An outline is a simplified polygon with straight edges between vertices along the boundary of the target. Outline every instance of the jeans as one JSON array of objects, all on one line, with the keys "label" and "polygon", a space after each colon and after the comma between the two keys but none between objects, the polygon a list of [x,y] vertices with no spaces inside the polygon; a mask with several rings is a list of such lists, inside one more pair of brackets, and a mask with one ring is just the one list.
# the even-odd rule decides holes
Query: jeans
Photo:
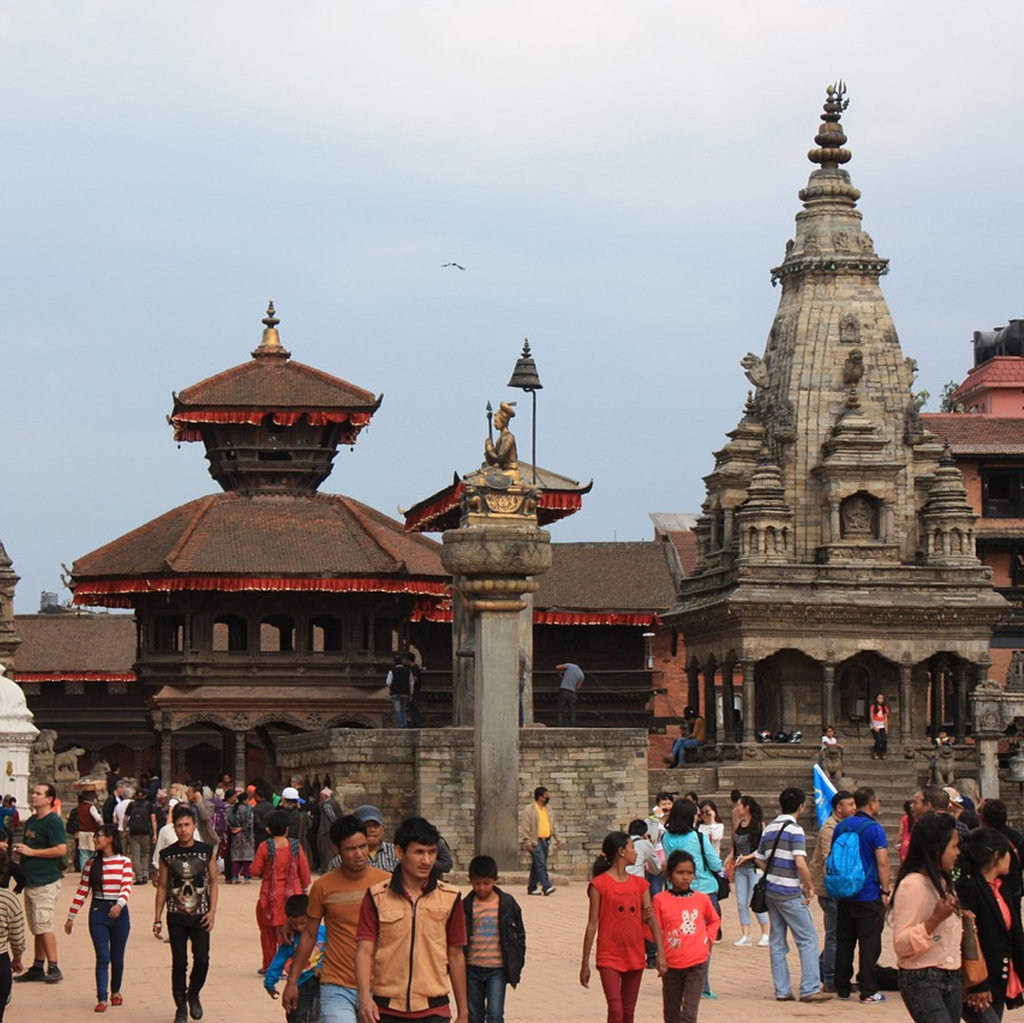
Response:
[{"label": "jeans", "polygon": [[684,762],[684,754],[686,749],[695,749],[700,747],[704,744],[693,738],[679,738],[674,742],[669,755],[673,765]]},{"label": "jeans", "polygon": [[[733,884],[740,924],[744,927],[749,927],[751,923],[750,901],[754,886],[760,875],[755,867],[744,865],[735,869]],[[768,924],[768,913],[755,914],[759,924],[763,927]]]},{"label": "jeans", "polygon": [[635,1009],[644,970],[619,971],[609,967],[597,967],[607,1005],[607,1023],[634,1023]]},{"label": "jeans", "polygon": [[577,693],[573,690],[560,688],[558,692],[557,713],[557,727],[563,727],[563,715],[569,717],[569,727],[576,727],[576,721]]},{"label": "jeans", "polygon": [[873,901],[838,900],[837,912],[835,972],[835,986],[839,995],[850,995],[853,972],[854,948],[859,944],[859,962],[858,985],[861,997],[874,994],[878,991],[876,968],[881,951],[885,908],[881,899]]},{"label": "jeans", "polygon": [[887,730],[883,728],[873,730],[873,736],[874,744],[873,753],[881,756],[885,756],[887,752]]},{"label": "jeans", "polygon": [[110,918],[109,911],[117,902],[93,898],[90,908],[88,923],[90,936],[94,945],[96,962],[95,975],[98,1002],[108,1002],[108,970],[110,974],[110,987],[113,993],[119,993],[122,986],[125,950],[130,930],[130,918],[127,906],[123,907],[117,918]]},{"label": "jeans", "polygon": [[[199,917],[190,918],[175,914],[168,914],[168,931],[172,955],[172,991],[176,1008],[184,1008],[188,1000],[197,997],[205,983],[209,966],[210,933],[201,926]],[[188,963],[188,944],[191,940],[192,947],[192,969],[186,986],[186,975]]]},{"label": "jeans", "polygon": [[391,698],[393,714],[393,724],[395,728],[403,729],[408,727],[408,719],[407,714],[409,702],[409,697],[405,696],[393,695]]},{"label": "jeans", "polygon": [[899,988],[904,1005],[915,1023],[956,1023],[960,1020],[962,1005],[962,987],[959,971],[930,968],[911,970],[900,968],[899,973]]},{"label": "jeans", "polygon": [[507,980],[503,967],[481,967],[467,964],[466,971],[469,1023],[504,1023],[504,1004]]},{"label": "jeans", "polygon": [[531,863],[527,889],[528,893],[533,891],[539,887],[543,892],[551,887],[547,867],[547,862],[550,838],[537,839],[531,852]]},{"label": "jeans", "polygon": [[819,970],[822,983],[826,985],[834,985],[835,976],[837,917],[837,900],[827,896],[818,896],[818,902],[823,914],[824,938],[824,945],[819,960]]},{"label": "jeans", "polygon": [[[713,951],[713,944],[708,951],[708,957],[704,963],[703,982],[703,989],[704,993],[711,994],[710,977],[710,967],[711,955]],[[716,893],[706,893],[716,912],[721,916],[720,904]],[[719,928],[719,936],[721,933],[721,922]]]},{"label": "jeans", "polygon": [[769,891],[766,896],[771,930],[769,946],[772,976],[776,998],[785,998],[793,994],[787,958],[789,950],[787,935],[791,930],[800,957],[801,969],[799,998],[816,993],[820,988],[820,976],[818,966],[818,943],[816,929],[810,913],[801,896],[780,896]]},{"label": "jeans", "polygon": [[83,871],[84,871],[86,863],[94,854],[94,850],[84,849],[79,844],[77,851],[77,862],[79,875]]},{"label": "jeans", "polygon": [[11,994],[13,983],[13,978],[10,954],[6,952],[0,955],[0,1023],[2,1023],[6,1006]]},{"label": "jeans", "polygon": [[315,976],[299,984],[298,991],[298,998],[296,1008],[286,1013],[286,1023],[322,1023],[324,1017],[322,1011],[319,979]]},{"label": "jeans", "polygon": [[334,984],[321,983],[320,988],[320,995],[322,1023],[358,1023],[358,993],[356,989]]},{"label": "jeans", "polygon": [[663,987],[663,1018],[666,1023],[696,1023],[703,984],[703,964],[698,964],[690,967],[678,969],[669,969],[662,979]]}]

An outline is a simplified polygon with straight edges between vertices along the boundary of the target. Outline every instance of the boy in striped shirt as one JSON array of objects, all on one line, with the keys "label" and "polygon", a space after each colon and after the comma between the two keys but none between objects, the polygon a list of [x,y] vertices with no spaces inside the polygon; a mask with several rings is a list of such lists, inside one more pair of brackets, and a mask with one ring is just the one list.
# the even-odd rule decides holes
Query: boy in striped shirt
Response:
[{"label": "boy in striped shirt", "polygon": [[788,951],[787,934],[791,930],[800,958],[801,966],[800,1001],[815,1003],[831,999],[831,994],[820,991],[819,950],[816,928],[808,906],[815,893],[806,858],[805,835],[797,820],[806,807],[806,793],[796,786],[783,789],[779,799],[781,813],[764,829],[756,857],[757,866],[767,872],[766,898],[771,928],[769,946],[772,976],[776,1001],[794,1001],[787,958]]}]

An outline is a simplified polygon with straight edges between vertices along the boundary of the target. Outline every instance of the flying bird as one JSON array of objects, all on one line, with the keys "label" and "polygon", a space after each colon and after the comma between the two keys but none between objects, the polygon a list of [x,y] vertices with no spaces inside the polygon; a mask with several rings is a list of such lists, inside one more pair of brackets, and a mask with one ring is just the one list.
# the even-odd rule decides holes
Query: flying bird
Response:
[{"label": "flying bird", "polygon": [[465,267],[461,265],[456,262],[447,262],[449,263],[442,264],[442,268],[454,267],[460,270],[465,270]]}]

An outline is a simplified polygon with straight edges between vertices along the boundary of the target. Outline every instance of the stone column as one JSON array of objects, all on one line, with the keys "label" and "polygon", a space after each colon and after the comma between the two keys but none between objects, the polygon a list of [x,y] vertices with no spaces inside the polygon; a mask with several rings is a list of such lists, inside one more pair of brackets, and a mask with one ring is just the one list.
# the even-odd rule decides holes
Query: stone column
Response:
[{"label": "stone column", "polygon": [[907,663],[899,663],[899,703],[900,723],[899,732],[901,744],[906,745],[912,743],[913,739],[912,679],[913,664]]},{"label": "stone column", "polygon": [[532,591],[523,595],[525,606],[518,616],[518,633],[519,655],[521,660],[520,667],[522,674],[522,687],[521,696],[522,712],[521,725],[530,727],[534,722],[533,689],[533,626],[534,596]]},{"label": "stone column", "polygon": [[835,723],[835,664],[829,663],[822,663],[822,670],[823,681],[822,686],[822,731],[824,734],[824,728]]},{"label": "stone column", "polygon": [[981,797],[985,799],[998,799],[1000,795],[1000,789],[998,773],[998,743],[1001,736],[988,733],[975,734],[976,750],[979,772],[979,784]]},{"label": "stone column", "polygon": [[716,745],[718,740],[718,714],[715,684],[717,669],[716,662],[712,661],[703,668],[705,720],[706,724],[706,745]]},{"label": "stone column", "polygon": [[160,723],[160,768],[161,780],[164,786],[169,788],[172,780],[177,777],[172,771],[172,736],[170,714],[162,711]]},{"label": "stone column", "polygon": [[756,662],[751,660],[740,661],[742,674],[743,712],[745,735],[746,741],[756,741],[756,723],[755,676]]},{"label": "stone column", "polygon": [[473,694],[475,635],[473,618],[467,610],[459,588],[460,579],[454,579],[453,584],[452,604],[453,612],[452,643],[453,689],[453,726],[469,726],[473,724],[474,705]]},{"label": "stone column", "polygon": [[526,605],[522,595],[537,588],[533,577],[549,570],[551,559],[550,536],[536,525],[536,492],[493,470],[475,480],[467,477],[460,528],[444,532],[442,563],[452,575],[475,625],[474,664],[475,809],[475,851],[492,854],[503,871],[517,870],[519,859],[518,812],[520,803],[519,776],[519,615]]},{"label": "stone column", "polygon": [[986,680],[979,682],[969,697],[972,707],[976,755],[979,771],[979,784],[982,798],[996,798],[1000,796],[997,753],[998,743],[1008,722],[1016,715],[1017,708],[1014,698],[1005,693],[1000,684]]},{"label": "stone column", "polygon": [[733,677],[735,668],[735,662],[729,662],[723,665],[722,682],[722,691],[723,695],[722,704],[723,709],[722,720],[722,732],[721,741],[730,744],[736,741]]},{"label": "stone column", "polygon": [[686,669],[687,679],[688,683],[687,688],[687,706],[695,709],[699,708],[700,700],[700,670],[697,665],[691,663]]},{"label": "stone column", "polygon": [[247,729],[235,729],[234,734],[234,778],[236,787],[244,788],[246,783]]},{"label": "stone column", "polygon": [[961,660],[956,665],[954,669],[955,715],[955,740],[958,745],[963,744],[966,737],[968,672],[968,662]]}]

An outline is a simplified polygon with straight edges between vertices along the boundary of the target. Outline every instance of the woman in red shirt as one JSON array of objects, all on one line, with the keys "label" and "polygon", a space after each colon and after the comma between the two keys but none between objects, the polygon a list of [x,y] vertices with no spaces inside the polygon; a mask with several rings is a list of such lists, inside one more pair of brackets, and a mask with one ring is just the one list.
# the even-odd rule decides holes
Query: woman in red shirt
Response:
[{"label": "woman in red shirt", "polygon": [[636,854],[631,837],[623,832],[610,832],[604,839],[601,853],[592,867],[592,880],[588,886],[589,916],[584,938],[580,979],[582,986],[588,988],[591,974],[589,959],[595,936],[597,940],[596,964],[607,1003],[607,1023],[633,1023],[635,1008],[645,964],[644,923],[649,924],[656,945],[659,974],[665,971],[665,956],[660,928],[654,916],[648,882],[627,872],[626,868],[636,862]]},{"label": "woman in red shirt", "polygon": [[884,760],[887,752],[887,726],[889,714],[889,709],[884,693],[878,693],[874,702],[870,705],[869,721],[873,736],[874,744],[872,759],[880,759]]}]

